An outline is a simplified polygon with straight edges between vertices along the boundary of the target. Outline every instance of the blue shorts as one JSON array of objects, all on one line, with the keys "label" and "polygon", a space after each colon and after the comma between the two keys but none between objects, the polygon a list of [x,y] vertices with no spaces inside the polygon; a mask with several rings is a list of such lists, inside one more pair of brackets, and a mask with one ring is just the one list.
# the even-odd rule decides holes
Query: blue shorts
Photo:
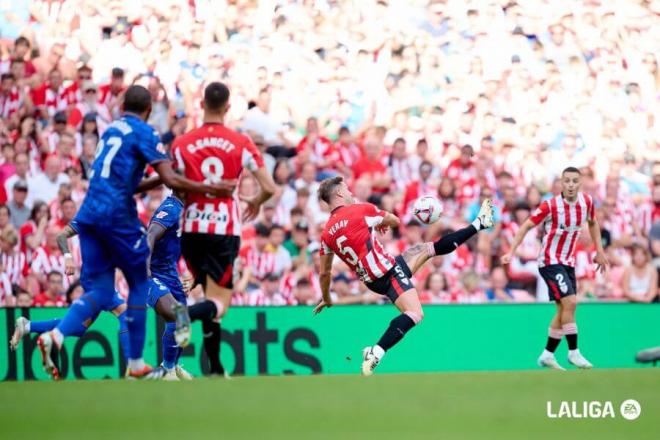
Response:
[{"label": "blue shorts", "polygon": [[146,260],[149,254],[146,237],[144,230],[138,223],[132,224],[122,224],[111,226],[100,226],[78,223],[78,229],[82,254],[81,284],[86,291],[96,290],[105,292],[109,295],[114,294],[115,268],[121,269],[132,291],[138,286],[147,282]]},{"label": "blue shorts", "polygon": [[161,297],[171,293],[177,302],[186,305],[186,297],[180,284],[178,286],[173,283],[165,283],[156,277],[152,277],[149,282],[149,290],[147,296],[147,305],[155,309],[156,304]]},{"label": "blue shorts", "polygon": [[[103,297],[102,299],[97,297],[93,299],[88,297],[88,299],[91,299],[95,308],[95,311],[92,317],[92,321],[95,321],[101,312],[102,311],[108,312],[112,312],[118,307],[125,304],[125,301],[116,290],[113,296],[107,300]],[[94,299],[103,301],[100,304],[94,300]]]},{"label": "blue shorts", "polygon": [[111,312],[118,307],[126,303],[125,302],[124,300],[116,290],[115,294],[112,299],[103,309],[105,311]]}]

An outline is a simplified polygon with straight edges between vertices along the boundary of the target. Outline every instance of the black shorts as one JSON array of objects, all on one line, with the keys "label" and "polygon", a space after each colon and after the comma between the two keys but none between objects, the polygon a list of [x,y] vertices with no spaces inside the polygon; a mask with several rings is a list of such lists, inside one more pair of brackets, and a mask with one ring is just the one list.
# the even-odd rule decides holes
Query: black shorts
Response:
[{"label": "black shorts", "polygon": [[412,280],[412,273],[402,256],[395,257],[395,265],[382,277],[370,283],[366,283],[366,286],[372,291],[381,295],[387,296],[393,304],[397,300],[399,296],[409,290],[414,288]]},{"label": "black shorts", "polygon": [[571,295],[575,295],[577,291],[577,286],[574,267],[559,264],[555,264],[539,268],[539,271],[549,288],[549,295],[550,301],[555,301],[559,302],[561,298]]},{"label": "black shorts", "polygon": [[234,262],[238,255],[240,247],[240,237],[236,236],[191,233],[183,233],[181,245],[182,252],[187,264],[195,279],[195,284],[202,284],[205,288],[207,275],[220,286],[229,289],[233,289],[233,272]]}]

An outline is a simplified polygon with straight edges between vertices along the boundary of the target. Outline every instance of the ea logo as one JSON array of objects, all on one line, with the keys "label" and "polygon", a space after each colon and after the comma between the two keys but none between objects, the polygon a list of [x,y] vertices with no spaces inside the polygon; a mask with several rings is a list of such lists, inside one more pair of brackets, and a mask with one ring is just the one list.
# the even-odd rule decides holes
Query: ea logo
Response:
[{"label": "ea logo", "polygon": [[620,407],[620,410],[622,417],[628,420],[635,420],[640,416],[641,412],[641,405],[636,400],[632,399],[628,399],[623,402]]}]

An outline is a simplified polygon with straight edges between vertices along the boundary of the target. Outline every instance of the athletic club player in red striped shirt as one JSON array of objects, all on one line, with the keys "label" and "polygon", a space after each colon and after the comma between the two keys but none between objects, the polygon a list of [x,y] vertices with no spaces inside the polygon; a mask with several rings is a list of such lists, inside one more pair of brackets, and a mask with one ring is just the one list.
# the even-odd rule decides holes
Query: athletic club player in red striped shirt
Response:
[{"label": "athletic club player in red striped shirt", "polygon": [[594,261],[597,265],[597,269],[604,272],[609,263],[602,246],[600,228],[595,216],[594,202],[591,196],[580,192],[581,182],[581,173],[576,167],[567,167],[562,173],[561,180],[562,190],[561,194],[543,202],[537,209],[522,225],[515,236],[510,250],[501,257],[502,264],[508,264],[527,232],[539,224],[543,224],[543,233],[542,246],[538,261],[540,274],[548,285],[550,300],[555,301],[557,308],[556,314],[551,320],[546,348],[538,359],[538,364],[543,367],[565,370],[556,361],[554,353],[563,336],[565,336],[569,347],[568,362],[579,368],[592,368],[592,364],[584,358],[578,350],[577,329],[575,314],[577,303],[575,269],[575,249],[583,224],[587,222],[590,235],[596,247],[597,252]]},{"label": "athletic club player in red striped shirt", "polygon": [[[226,313],[230,305],[233,289],[234,262],[240,250],[241,222],[240,202],[236,196],[218,197],[208,194],[189,194],[186,198],[182,229],[182,253],[195,279],[195,284],[201,284],[204,288],[206,300],[189,307],[190,320],[201,320],[204,333],[204,345],[212,375],[223,375],[225,371],[220,361],[220,349],[221,335],[220,320]],[[252,173],[260,186],[260,192],[255,197],[243,200],[247,205],[242,220],[249,221],[256,217],[262,204],[274,194],[277,188],[270,174],[266,169],[261,154],[249,137],[228,128],[224,124],[224,119],[229,107],[230,91],[223,83],[213,82],[205,87],[203,100],[204,118],[201,126],[174,139],[172,153],[180,169],[187,178],[194,181],[212,183],[224,180],[237,181],[245,168]]]},{"label": "athletic club player in red striped shirt", "polygon": [[467,227],[446,235],[436,242],[420,243],[406,250],[402,255],[394,257],[385,250],[376,237],[376,232],[385,232],[387,228],[399,226],[400,220],[394,214],[378,209],[372,204],[356,202],[342,177],[333,177],[323,181],[319,188],[319,198],[328,204],[332,211],[321,236],[321,267],[319,277],[323,298],[314,310],[315,314],[332,305],[329,292],[333,258],[335,254],[357,274],[360,279],[372,291],[388,297],[401,312],[391,323],[376,345],[367,347],[363,351],[362,375],[371,375],[386,351],[399,342],[408,331],[422,320],[423,314],[419,297],[411,279],[413,275],[429,259],[437,255],[449,254],[479,231],[493,226],[493,206],[490,198],[484,201],[476,219]]}]

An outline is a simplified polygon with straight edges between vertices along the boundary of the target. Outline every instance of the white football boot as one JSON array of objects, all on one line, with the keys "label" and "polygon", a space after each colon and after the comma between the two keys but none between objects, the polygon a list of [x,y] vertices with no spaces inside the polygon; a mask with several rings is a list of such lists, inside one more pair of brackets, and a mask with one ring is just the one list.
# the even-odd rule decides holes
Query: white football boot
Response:
[{"label": "white football boot", "polygon": [[544,351],[538,359],[537,364],[541,367],[553,369],[562,371],[566,371],[557,361],[553,353],[551,353]]},{"label": "white football boot", "polygon": [[363,360],[361,368],[362,375],[367,376],[372,376],[374,369],[379,365],[379,360],[373,352],[373,347],[368,346],[363,349]]},{"label": "white football boot", "polygon": [[184,348],[189,344],[191,337],[191,327],[190,318],[188,314],[187,307],[182,304],[178,303],[173,306],[173,310],[175,314],[176,318],[176,326],[174,334],[175,340],[178,346]]},{"label": "white football boot", "polygon": [[487,198],[483,202],[478,213],[477,218],[481,224],[481,228],[484,229],[490,228],[494,226],[494,209],[493,204],[491,199]]},{"label": "white football boot", "polygon": [[41,354],[42,360],[42,364],[46,372],[55,380],[59,380],[59,371],[57,367],[53,361],[51,357],[53,346],[55,343],[49,332],[40,335],[37,339],[37,344],[39,348]]},{"label": "white football boot", "polygon": [[584,358],[577,348],[576,350],[569,350],[568,358],[568,362],[578,368],[583,369],[590,369],[594,367],[589,361]]},{"label": "white football boot", "polygon": [[14,332],[11,338],[10,342],[10,346],[12,351],[16,351],[22,339],[25,335],[29,333],[28,329],[30,321],[24,317],[20,317],[16,320]]},{"label": "white football boot", "polygon": [[177,365],[175,368],[175,373],[178,379],[186,381],[191,380],[193,380],[194,376],[185,370],[181,365]]}]

